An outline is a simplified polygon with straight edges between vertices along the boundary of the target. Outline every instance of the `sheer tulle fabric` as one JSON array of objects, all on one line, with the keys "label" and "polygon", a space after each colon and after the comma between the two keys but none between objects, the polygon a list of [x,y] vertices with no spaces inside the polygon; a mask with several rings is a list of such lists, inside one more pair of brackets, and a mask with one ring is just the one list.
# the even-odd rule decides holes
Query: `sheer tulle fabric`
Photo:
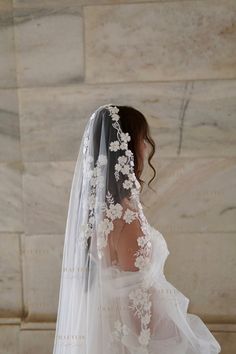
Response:
[{"label": "sheer tulle fabric", "polygon": [[[164,264],[169,252],[166,242],[161,233],[148,223],[139,199],[140,185],[134,174],[134,160],[132,152],[129,148],[130,135],[122,130],[119,117],[119,107],[109,104],[100,107],[92,114],[86,125],[75,167],[70,196],[65,236],[61,273],[58,309],[53,354],[215,354],[221,351],[219,344],[203,322],[197,315],[187,313],[189,299],[171,284],[167,281],[163,272]],[[127,240],[128,262],[121,265],[118,259],[125,259],[124,255],[118,252],[114,247],[115,242],[120,238]],[[123,230],[132,223],[137,224],[139,230],[136,235],[126,234]],[[136,247],[129,243],[131,238],[136,241]]]}]

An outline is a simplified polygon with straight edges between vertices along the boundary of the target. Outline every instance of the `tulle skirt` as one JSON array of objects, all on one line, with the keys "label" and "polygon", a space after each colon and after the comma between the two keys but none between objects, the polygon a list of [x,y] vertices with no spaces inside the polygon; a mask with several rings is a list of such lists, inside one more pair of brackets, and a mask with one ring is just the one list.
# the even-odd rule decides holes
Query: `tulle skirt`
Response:
[{"label": "tulle skirt", "polygon": [[[127,334],[118,340],[112,341],[112,345],[110,348],[110,354],[212,354],[216,354],[220,353],[221,349],[220,345],[200,317],[194,314],[188,313],[189,299],[169,282],[166,278],[163,271],[164,264],[169,252],[166,242],[162,235],[155,228],[149,228],[152,233],[153,245],[153,258],[149,271],[129,272],[120,271],[117,266],[107,269],[107,280],[106,284],[108,293],[110,293],[111,298],[116,299],[123,308],[128,308],[127,298],[129,293],[144,284],[151,289],[151,301],[152,305],[151,318],[151,334],[149,342],[146,347],[140,345],[138,338],[138,331],[134,328]],[[114,313],[114,320],[119,318],[118,324],[125,324],[132,329],[132,317],[129,311],[126,310]]]}]

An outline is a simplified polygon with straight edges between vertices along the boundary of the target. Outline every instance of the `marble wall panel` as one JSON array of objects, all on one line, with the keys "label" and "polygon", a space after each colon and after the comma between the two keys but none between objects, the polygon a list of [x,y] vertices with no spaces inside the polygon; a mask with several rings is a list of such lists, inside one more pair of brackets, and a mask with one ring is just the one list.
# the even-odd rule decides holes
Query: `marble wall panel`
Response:
[{"label": "marble wall panel", "polygon": [[0,317],[20,317],[22,314],[22,279],[21,256],[20,237],[18,234],[14,234],[0,233],[0,281],[1,285],[0,298]]},{"label": "marble wall panel", "polygon": [[0,3],[0,64],[0,89],[13,88],[17,87],[16,70],[15,46],[14,35],[14,31],[13,22],[14,24],[13,15],[13,0],[2,0]]},{"label": "marble wall panel", "polygon": [[24,207],[25,233],[28,234],[64,233],[69,201],[69,196],[74,170],[75,162],[51,162],[49,163],[31,163],[25,164],[25,169],[23,179]]},{"label": "marble wall panel", "polygon": [[185,99],[186,108],[185,112],[182,116],[183,126],[181,145],[178,152],[183,156],[213,156],[217,157],[230,156],[236,156],[236,80],[220,80],[210,81],[196,81],[190,94]]},{"label": "marble wall panel", "polygon": [[22,171],[23,167],[20,161],[14,161],[16,162],[2,163],[0,165],[0,227],[0,231],[7,232],[20,232],[24,230],[23,222],[22,183]]},{"label": "marble wall panel", "polygon": [[20,339],[19,354],[47,354],[52,353],[53,349],[54,335],[55,337],[54,331],[48,330],[25,330],[20,332]]},{"label": "marble wall panel", "polygon": [[188,312],[200,315],[202,319],[208,322],[221,323],[233,323],[236,315],[236,301],[235,297],[236,289],[236,285],[233,280],[236,276],[235,272],[236,268],[235,252],[236,246],[236,237],[235,233],[225,233],[183,233],[179,234],[169,233],[163,233],[167,243],[170,253],[165,264],[165,274],[167,279],[186,296],[190,299]]},{"label": "marble wall panel", "polygon": [[14,161],[21,160],[20,135],[19,123],[18,108],[18,104],[17,89],[0,89],[0,162]]},{"label": "marble wall panel", "polygon": [[172,232],[176,233],[189,232],[214,232],[219,233],[232,232],[236,231],[235,213],[236,187],[235,183],[236,161],[235,157],[227,158],[186,158],[179,157],[173,158],[158,159],[156,166],[157,172],[157,177],[151,185],[153,190],[146,188],[142,198],[145,204],[145,211],[149,218],[151,223],[156,223],[163,232]]},{"label": "marble wall panel", "polygon": [[181,104],[185,90],[184,83],[147,83],[147,84],[103,85],[104,86],[90,85],[77,85],[68,87],[23,89],[19,90],[19,97],[21,108],[20,114],[23,161],[76,160],[83,132],[86,124],[93,111],[101,105],[108,103],[113,103],[123,105],[130,105],[139,110],[145,115],[151,127],[151,132],[158,145],[158,154],[166,156],[176,156],[176,152],[179,144],[179,130],[180,120],[179,115]]},{"label": "marble wall panel", "polygon": [[23,2],[16,0],[14,6],[15,39],[17,60],[17,65],[18,87],[27,87],[53,85],[51,86],[72,84],[79,82],[83,79],[84,56],[83,49],[83,20],[80,6],[74,1],[61,2],[57,3],[44,2],[40,2],[40,6],[36,6],[30,1]]},{"label": "marble wall panel", "polygon": [[236,343],[236,332],[234,331],[225,332],[221,331],[223,332],[215,332],[213,333],[217,340],[219,341],[222,348],[222,353],[220,354],[233,354],[235,353]]},{"label": "marble wall panel", "polygon": [[55,321],[56,319],[58,301],[61,269],[62,261],[62,255],[64,240],[64,235],[33,235],[22,237],[23,249],[24,288],[24,297],[26,316],[25,321]]},{"label": "marble wall panel", "polygon": [[184,2],[180,1],[159,3],[127,4],[100,6],[88,6],[84,8],[85,20],[85,76],[86,82],[93,83],[108,82],[155,81],[203,79],[231,79],[236,77],[236,71],[235,20],[236,4],[234,0],[222,1],[200,1]]},{"label": "marble wall panel", "polygon": [[17,354],[20,352],[18,351],[19,345],[19,326],[13,325],[0,325],[0,354]]}]

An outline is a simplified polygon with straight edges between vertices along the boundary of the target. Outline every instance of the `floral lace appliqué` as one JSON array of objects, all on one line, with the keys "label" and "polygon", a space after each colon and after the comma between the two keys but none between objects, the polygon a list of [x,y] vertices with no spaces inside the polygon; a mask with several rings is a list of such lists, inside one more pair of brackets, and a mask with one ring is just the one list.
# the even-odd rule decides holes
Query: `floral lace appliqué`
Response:
[{"label": "floral lace appliqu\u00e9", "polygon": [[[101,259],[103,255],[103,249],[107,244],[107,240],[108,236],[114,227],[113,223],[116,218],[123,218],[126,223],[130,223],[136,218],[140,220],[142,234],[137,238],[138,250],[135,254],[135,265],[138,269],[143,270],[147,269],[150,265],[150,258],[152,246],[146,220],[142,210],[142,206],[139,200],[139,193],[140,185],[134,173],[134,157],[132,152],[128,147],[128,143],[131,139],[130,134],[122,132],[119,122],[119,108],[111,104],[103,106],[109,110],[112,121],[112,125],[117,131],[116,139],[110,142],[109,147],[111,153],[120,150],[122,155],[117,158],[114,170],[115,181],[119,181],[121,176],[125,178],[122,184],[123,188],[130,191],[131,196],[129,200],[138,206],[138,211],[134,211],[127,207],[123,214],[123,207],[120,203],[115,203],[112,194],[108,191],[106,195],[106,203],[100,205],[101,209],[104,213],[104,218],[98,227],[97,242],[98,257]],[[151,294],[148,287],[144,283],[129,293],[130,307],[136,317],[140,320],[141,328],[138,338],[140,346],[135,349],[137,354],[148,354],[148,344],[150,340],[150,330],[149,326],[151,318]],[[95,212],[96,202],[95,198],[96,194],[96,188],[104,188],[104,182],[100,171],[107,162],[105,155],[99,155],[97,163],[94,168],[89,167],[88,174],[87,174],[90,181],[91,192],[88,200],[90,213],[88,223],[81,226],[82,234],[82,240],[86,241],[88,237],[92,237],[94,232]],[[120,341],[129,334],[129,329],[126,324],[119,320],[115,320],[114,325],[113,338]],[[84,152],[87,152],[88,142],[88,137],[85,135],[84,148]],[[93,163],[91,155],[87,161]],[[91,119],[94,119],[94,114]]]}]

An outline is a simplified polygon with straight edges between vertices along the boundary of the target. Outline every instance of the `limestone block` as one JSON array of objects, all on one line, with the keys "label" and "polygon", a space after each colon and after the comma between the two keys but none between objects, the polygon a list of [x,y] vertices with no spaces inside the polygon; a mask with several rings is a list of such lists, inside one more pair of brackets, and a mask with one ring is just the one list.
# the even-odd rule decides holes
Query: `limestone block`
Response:
[{"label": "limestone block", "polygon": [[8,161],[12,161],[21,160],[20,141],[19,121],[18,110],[18,104],[17,93],[16,89],[0,89],[0,127],[1,125],[0,134],[0,161],[4,162]]},{"label": "limestone block", "polygon": [[20,248],[20,244],[19,235],[13,234],[0,233],[0,281],[1,285],[0,298],[0,317],[6,317],[21,316],[22,308],[22,280],[21,271]]},{"label": "limestone block", "polygon": [[234,0],[227,0],[222,2],[208,0],[206,1],[190,1],[184,2],[184,7],[182,1],[154,2],[139,4],[126,4],[99,6],[88,6],[84,8],[85,20],[85,35],[86,70],[85,75],[86,81],[90,83],[113,82],[150,81],[161,80],[177,80],[235,78],[236,69],[235,65],[236,50],[233,18],[236,10],[236,4]]},{"label": "limestone block", "polygon": [[53,349],[54,335],[54,331],[48,330],[25,330],[20,332],[20,343],[19,354],[47,354],[52,353]]},{"label": "limestone block", "polygon": [[236,332],[214,332],[213,334],[219,342],[222,348],[222,354],[235,354],[236,342]]},{"label": "limestone block", "polygon": [[21,89],[19,91],[19,99],[21,107],[20,117],[22,152],[24,161],[39,161],[76,160],[85,126],[94,110],[107,103],[113,103],[119,105],[130,105],[139,110],[143,113],[148,121],[151,128],[151,133],[157,144],[158,154],[165,156],[176,156],[179,141],[180,109],[185,90],[184,83],[177,83],[142,83],[113,85],[113,84],[101,86],[84,85],[68,86],[68,87]]},{"label": "limestone block", "polygon": [[22,196],[22,165],[20,161],[6,163],[1,163],[0,166],[0,227],[0,231],[7,232],[19,232],[23,231],[23,219]]},{"label": "limestone block", "polygon": [[15,56],[14,37],[13,16],[12,1],[10,0],[0,1],[1,24],[0,33],[0,44],[1,42],[0,51],[0,88],[6,89],[7,88],[16,88],[16,63]]},{"label": "limestone block", "polygon": [[188,96],[186,95],[185,100],[187,107],[183,116],[183,134],[180,152],[181,156],[213,156],[217,157],[228,156],[236,156],[236,121],[235,117],[236,107],[236,80],[217,80],[215,81],[197,81]]},{"label": "limestone block", "polygon": [[81,7],[74,1],[68,1],[65,6],[64,2],[59,3],[41,2],[39,7],[32,5],[32,1],[16,1],[14,8],[15,34],[18,73],[18,83],[19,87],[71,84],[81,81],[83,77],[83,24],[81,11]]},{"label": "limestone block", "polygon": [[20,352],[18,351],[19,345],[19,326],[13,325],[0,325],[0,354],[17,354]]},{"label": "limestone block", "polygon": [[214,232],[219,233],[232,232],[236,231],[235,213],[236,187],[235,172],[236,174],[236,160],[234,157],[220,158],[180,158],[172,158],[158,159],[157,172],[157,177],[152,184],[153,191],[146,188],[142,198],[146,204],[145,210],[150,219],[164,232],[178,233],[187,232]]},{"label": "limestone block", "polygon": [[24,283],[24,297],[26,313],[26,322],[31,321],[50,321],[55,320],[56,316],[59,296],[59,290],[61,270],[63,245],[64,241],[64,235],[32,235],[30,236],[24,236],[23,239],[24,250],[23,255]]},{"label": "limestone block", "polygon": [[73,175],[75,162],[50,162],[48,163],[29,163],[25,164],[25,172],[23,177],[24,185],[24,202],[25,224],[25,233],[28,234],[64,233],[69,201],[69,196]]},{"label": "limestone block", "polygon": [[236,315],[236,301],[235,297],[236,289],[236,284],[231,280],[235,278],[236,261],[235,260],[236,238],[234,233],[184,233],[180,234],[170,233],[163,233],[167,243],[170,253],[165,264],[165,272],[166,278],[190,300],[189,307],[189,311],[201,316],[202,319],[208,322],[218,322],[233,323]]}]

